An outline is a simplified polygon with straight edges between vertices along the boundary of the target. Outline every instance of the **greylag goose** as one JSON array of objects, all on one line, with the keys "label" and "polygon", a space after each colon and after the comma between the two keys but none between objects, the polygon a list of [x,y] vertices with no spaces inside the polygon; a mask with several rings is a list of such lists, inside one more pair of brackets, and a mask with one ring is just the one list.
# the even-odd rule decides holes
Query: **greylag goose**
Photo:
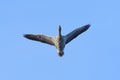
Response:
[{"label": "greylag goose", "polygon": [[62,57],[64,55],[64,51],[65,45],[69,43],[69,42],[75,38],[80,34],[86,31],[90,26],[89,24],[86,25],[76,29],[64,36],[61,34],[61,27],[59,24],[58,29],[58,35],[54,37],[47,36],[42,34],[25,34],[24,37],[29,39],[32,40],[38,41],[52,45],[56,47],[57,51],[59,56]]}]

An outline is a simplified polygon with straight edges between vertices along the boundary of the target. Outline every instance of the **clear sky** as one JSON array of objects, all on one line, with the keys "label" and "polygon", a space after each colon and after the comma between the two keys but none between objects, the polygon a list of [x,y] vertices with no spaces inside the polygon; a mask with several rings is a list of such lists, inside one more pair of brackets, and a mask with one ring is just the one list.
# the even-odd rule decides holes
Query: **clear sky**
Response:
[{"label": "clear sky", "polygon": [[[0,80],[120,80],[120,25],[119,27],[120,19],[120,0],[58,0],[4,0],[0,0],[0,37],[1,35],[0,42]],[[91,27],[86,32],[82,34],[67,45],[65,49],[65,54],[62,58],[58,56],[55,47],[45,44],[38,42],[32,41],[24,38],[22,34],[31,33],[40,34],[40,33],[52,36],[56,36],[58,32],[58,25],[62,25],[62,34],[64,35],[75,29],[75,28],[80,27],[87,24],[91,24]]]}]

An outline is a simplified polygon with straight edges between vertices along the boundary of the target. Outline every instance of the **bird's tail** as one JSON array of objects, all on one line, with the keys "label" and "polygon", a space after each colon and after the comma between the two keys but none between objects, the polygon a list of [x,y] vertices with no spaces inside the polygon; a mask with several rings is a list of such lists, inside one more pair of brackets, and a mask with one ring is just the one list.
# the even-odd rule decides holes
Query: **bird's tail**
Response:
[{"label": "bird's tail", "polygon": [[59,52],[58,54],[61,58],[64,54],[63,50],[62,52]]}]

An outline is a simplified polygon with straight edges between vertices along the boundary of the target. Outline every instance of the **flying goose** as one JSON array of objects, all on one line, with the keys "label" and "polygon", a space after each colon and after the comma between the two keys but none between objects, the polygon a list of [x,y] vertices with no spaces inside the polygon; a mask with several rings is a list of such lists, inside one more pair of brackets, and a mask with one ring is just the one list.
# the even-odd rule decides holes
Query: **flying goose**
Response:
[{"label": "flying goose", "polygon": [[59,24],[58,29],[58,35],[54,37],[47,36],[42,34],[25,34],[24,37],[29,39],[32,40],[38,41],[52,45],[56,47],[57,51],[59,56],[62,57],[64,55],[64,51],[63,51],[65,47],[65,45],[69,43],[69,42],[75,38],[80,34],[87,30],[90,26],[90,24],[88,24],[86,25],[76,29],[64,36],[61,34],[61,27]]}]

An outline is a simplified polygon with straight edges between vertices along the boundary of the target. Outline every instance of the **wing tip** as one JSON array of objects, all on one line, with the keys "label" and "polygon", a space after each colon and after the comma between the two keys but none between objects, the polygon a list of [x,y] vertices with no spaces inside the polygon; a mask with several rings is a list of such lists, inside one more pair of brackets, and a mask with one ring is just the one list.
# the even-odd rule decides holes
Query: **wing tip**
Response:
[{"label": "wing tip", "polygon": [[86,30],[92,25],[88,24],[84,26],[85,31]]},{"label": "wing tip", "polygon": [[24,34],[23,37],[30,39],[31,39],[32,34]]},{"label": "wing tip", "polygon": [[27,38],[27,37],[31,36],[28,34],[24,34],[23,37]]},{"label": "wing tip", "polygon": [[86,27],[88,28],[92,25],[89,24],[87,24]]}]

